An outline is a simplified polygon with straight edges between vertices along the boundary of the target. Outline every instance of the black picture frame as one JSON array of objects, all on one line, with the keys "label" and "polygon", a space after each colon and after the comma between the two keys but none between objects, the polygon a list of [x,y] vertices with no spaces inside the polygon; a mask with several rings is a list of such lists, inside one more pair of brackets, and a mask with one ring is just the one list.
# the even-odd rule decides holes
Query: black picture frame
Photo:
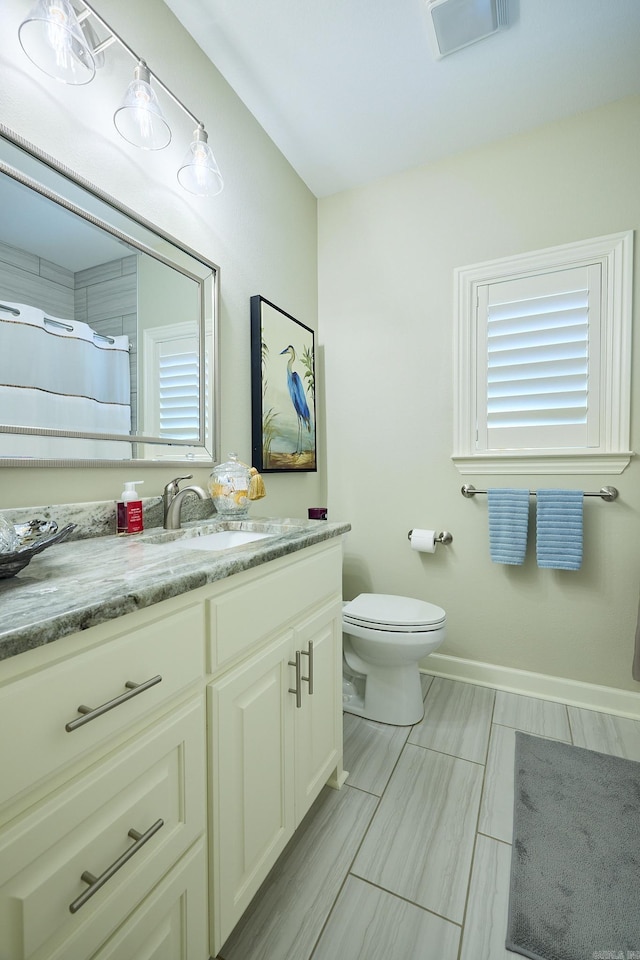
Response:
[{"label": "black picture frame", "polygon": [[316,414],[315,393],[315,335],[313,330],[262,296],[257,295],[250,298],[251,318],[252,456],[252,463],[262,473],[291,472],[317,472]]}]

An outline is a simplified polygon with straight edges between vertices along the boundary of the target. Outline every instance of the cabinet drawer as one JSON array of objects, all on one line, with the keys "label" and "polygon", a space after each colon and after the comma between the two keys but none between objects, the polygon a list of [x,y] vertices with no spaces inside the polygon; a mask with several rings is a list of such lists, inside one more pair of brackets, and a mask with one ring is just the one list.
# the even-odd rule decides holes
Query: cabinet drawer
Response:
[{"label": "cabinet drawer", "polygon": [[[0,929],[2,933],[2,960],[48,960],[64,942],[71,956],[71,944],[81,941],[85,957],[89,957],[205,830],[204,714],[203,696],[199,696],[93,767],[88,772],[11,823],[0,835]],[[102,880],[116,862],[121,864],[99,887],[86,872]],[[133,844],[153,826],[157,828],[146,842]],[[78,899],[89,890],[92,883],[96,892],[82,903]]]},{"label": "cabinet drawer", "polygon": [[[185,686],[203,675],[203,607],[197,604],[124,633],[98,646],[16,680],[0,689],[0,729],[5,732],[0,750],[0,806],[40,780],[74,762],[139,722],[145,714],[160,707]],[[68,732],[65,726],[71,721],[84,719],[77,707],[84,705],[94,709],[122,697],[130,697],[113,708]],[[159,676],[163,679],[145,690],[144,683]],[[126,684],[141,685],[140,691]]]},{"label": "cabinet drawer", "polygon": [[221,667],[239,658],[287,623],[295,620],[304,612],[332,595],[341,595],[341,547],[339,544],[309,557],[299,553],[297,559],[278,571],[264,574],[258,578],[240,585],[209,601],[209,670],[213,673]]},{"label": "cabinet drawer", "polygon": [[[205,960],[207,955],[206,854],[204,842],[200,842],[194,850],[189,852],[164,881],[149,896],[130,919],[92,960],[192,960]],[[60,960],[76,960],[75,956],[61,955]],[[85,960],[80,954],[77,960]],[[50,960],[59,960],[57,956]]]}]

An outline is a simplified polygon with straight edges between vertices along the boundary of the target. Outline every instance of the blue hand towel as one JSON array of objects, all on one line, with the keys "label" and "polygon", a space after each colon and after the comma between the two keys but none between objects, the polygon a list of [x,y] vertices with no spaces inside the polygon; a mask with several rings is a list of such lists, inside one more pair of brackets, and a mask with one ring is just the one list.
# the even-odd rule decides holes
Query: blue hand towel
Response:
[{"label": "blue hand towel", "polygon": [[488,493],[488,506],[490,553],[492,562],[515,565],[522,564],[525,558],[529,512],[529,493],[528,489],[498,488],[489,488]]},{"label": "blue hand towel", "polygon": [[580,568],[582,562],[583,540],[583,492],[577,490],[555,489],[540,489],[537,495],[537,563],[540,568],[575,570]]}]

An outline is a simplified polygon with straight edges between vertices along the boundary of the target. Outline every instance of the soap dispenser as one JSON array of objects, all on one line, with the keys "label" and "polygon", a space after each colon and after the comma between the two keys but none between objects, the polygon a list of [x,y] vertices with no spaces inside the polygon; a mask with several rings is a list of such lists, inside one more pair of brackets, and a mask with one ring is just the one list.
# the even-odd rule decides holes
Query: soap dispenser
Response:
[{"label": "soap dispenser", "polygon": [[135,486],[145,481],[129,481],[124,483],[124,489],[117,504],[116,517],[116,531],[118,535],[127,535],[142,532],[143,528],[143,519],[142,500],[135,490]]}]

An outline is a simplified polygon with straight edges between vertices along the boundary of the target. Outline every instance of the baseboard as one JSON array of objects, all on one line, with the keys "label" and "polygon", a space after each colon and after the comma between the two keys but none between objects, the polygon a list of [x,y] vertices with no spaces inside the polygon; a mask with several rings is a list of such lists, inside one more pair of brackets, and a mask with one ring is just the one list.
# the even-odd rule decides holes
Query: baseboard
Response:
[{"label": "baseboard", "polygon": [[509,692],[560,702],[583,708],[640,720],[640,693],[547,675],[434,653],[421,662],[421,672],[445,678],[492,687]]}]

